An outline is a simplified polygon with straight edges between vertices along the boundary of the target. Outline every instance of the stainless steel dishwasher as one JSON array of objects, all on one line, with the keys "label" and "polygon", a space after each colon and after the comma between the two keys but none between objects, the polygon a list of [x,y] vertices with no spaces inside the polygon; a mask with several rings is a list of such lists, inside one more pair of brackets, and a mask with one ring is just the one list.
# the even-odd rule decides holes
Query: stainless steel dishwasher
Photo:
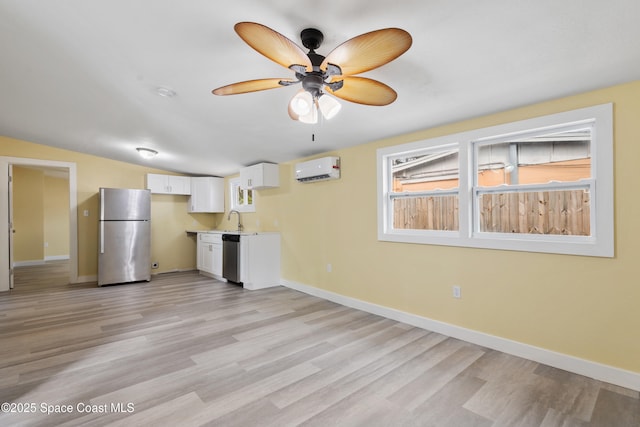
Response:
[{"label": "stainless steel dishwasher", "polygon": [[222,234],[223,250],[223,266],[222,277],[231,282],[241,284],[240,269],[240,234]]}]

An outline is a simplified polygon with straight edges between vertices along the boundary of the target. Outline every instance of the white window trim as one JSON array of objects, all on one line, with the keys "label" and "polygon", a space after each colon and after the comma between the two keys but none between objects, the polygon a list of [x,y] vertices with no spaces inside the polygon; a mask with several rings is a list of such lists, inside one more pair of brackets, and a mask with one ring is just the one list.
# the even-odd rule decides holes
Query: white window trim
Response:
[{"label": "white window trim", "polygon": [[[614,214],[613,149],[613,104],[605,104],[566,112],[419,141],[377,149],[378,225],[378,240],[385,241],[536,252],[606,257],[614,257]],[[592,145],[592,180],[596,182],[591,197],[592,236],[532,235],[503,233],[473,232],[473,222],[477,216],[473,205],[474,189],[474,144],[486,140],[495,141],[499,138],[562,127],[593,122]],[[409,154],[418,151],[443,149],[459,144],[459,207],[459,231],[405,230],[394,229],[389,211],[392,188],[389,159],[405,153]],[[494,191],[506,191],[500,187]],[[584,181],[575,184],[585,185]],[[490,190],[484,187],[482,191]]]},{"label": "white window trim", "polygon": [[246,202],[242,204],[238,204],[238,198],[236,193],[237,189],[241,187],[241,182],[240,177],[229,179],[230,202],[231,210],[235,210],[239,212],[256,212],[255,201],[255,194],[253,194],[252,203],[248,204],[248,199],[246,196],[244,200]]}]

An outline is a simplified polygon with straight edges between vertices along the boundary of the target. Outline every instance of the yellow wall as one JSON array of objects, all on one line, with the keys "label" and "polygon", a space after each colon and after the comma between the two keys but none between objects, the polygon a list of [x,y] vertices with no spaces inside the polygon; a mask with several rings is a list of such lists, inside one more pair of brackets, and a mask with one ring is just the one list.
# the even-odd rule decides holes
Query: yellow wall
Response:
[{"label": "yellow wall", "polygon": [[[281,187],[256,192],[257,212],[241,214],[247,230],[281,231],[282,237],[282,278],[316,287],[373,303],[573,356],[640,373],[640,341],[637,337],[640,326],[638,260],[640,256],[640,200],[637,196],[637,163],[640,158],[637,123],[640,112],[640,82],[634,82],[422,131],[330,153],[341,157],[342,176],[341,180],[306,184],[293,181],[293,162],[281,165]],[[614,102],[616,255],[613,259],[383,242],[377,241],[376,195],[376,149],[382,147],[520,120],[610,102]],[[0,137],[0,155],[69,161],[78,163],[79,240],[80,274],[95,274],[97,187],[102,186],[143,187],[146,168]],[[186,215],[186,198],[154,195],[152,207],[154,217],[153,252],[163,268],[189,268],[195,266],[195,257],[185,255],[195,253],[195,242],[184,235],[184,228],[209,228],[215,222],[220,229],[235,226],[221,215]],[[462,286],[462,299],[452,299],[452,285]],[[81,217],[82,209],[90,209],[91,217]],[[328,263],[332,263],[332,273],[325,270]]]},{"label": "yellow wall", "polygon": [[[640,372],[640,273],[640,231],[637,163],[640,159],[638,120],[640,116],[640,81],[422,131],[330,153],[341,157],[342,175],[340,180],[306,184],[293,182],[292,162],[281,166],[281,188],[258,191],[256,197],[257,214],[242,214],[248,229],[279,230],[282,234],[282,275],[284,279],[448,323],[631,371]],[[376,148],[491,126],[609,102],[614,102],[615,162],[615,258],[601,258],[383,242],[377,241]],[[452,299],[452,285],[462,286],[462,299]],[[223,229],[231,225],[224,219],[218,224]],[[327,272],[327,263],[332,263],[332,272]]]},{"label": "yellow wall", "polygon": [[13,199],[14,245],[14,262],[44,261],[44,208],[43,204],[44,190],[44,171],[20,167],[14,167],[13,174],[13,183],[14,195]]},{"label": "yellow wall", "polygon": [[45,259],[48,257],[68,257],[70,253],[69,246],[69,183],[68,178],[53,176],[45,173],[44,178],[44,198],[43,202],[44,212],[44,225]]},{"label": "yellow wall", "polygon": [[[78,276],[83,277],[95,277],[97,273],[98,209],[99,202],[98,195],[98,187],[135,188],[145,188],[145,173],[164,173],[159,170],[41,145],[0,136],[0,156],[29,158],[77,163],[78,239]],[[159,262],[159,268],[152,273],[196,268],[196,245],[195,238],[186,235],[185,230],[212,228],[215,216],[211,214],[187,214],[188,196],[176,196],[152,195],[152,260]],[[89,211],[89,216],[83,216],[84,209]]]}]

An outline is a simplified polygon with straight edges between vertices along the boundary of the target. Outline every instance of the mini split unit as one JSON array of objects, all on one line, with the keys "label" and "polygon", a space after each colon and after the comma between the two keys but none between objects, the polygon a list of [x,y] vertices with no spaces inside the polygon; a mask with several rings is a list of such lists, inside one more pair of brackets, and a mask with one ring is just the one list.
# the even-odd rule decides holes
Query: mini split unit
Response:
[{"label": "mini split unit", "polygon": [[299,182],[313,182],[340,178],[340,157],[324,157],[297,164],[295,166],[296,180]]}]

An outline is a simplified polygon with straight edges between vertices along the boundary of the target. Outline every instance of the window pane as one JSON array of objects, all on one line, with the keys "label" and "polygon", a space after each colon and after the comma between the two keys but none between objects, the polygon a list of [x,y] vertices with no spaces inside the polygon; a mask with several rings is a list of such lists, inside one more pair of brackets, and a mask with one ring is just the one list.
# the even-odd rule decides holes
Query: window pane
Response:
[{"label": "window pane", "polygon": [[393,220],[395,229],[435,230],[444,231],[457,231],[459,228],[458,195],[444,195],[439,196],[401,197],[393,199]]},{"label": "window pane", "polygon": [[590,193],[585,189],[571,190],[527,192],[491,193],[479,195],[480,231],[486,232],[563,235],[571,235],[590,236]]},{"label": "window pane", "polygon": [[478,146],[477,178],[477,186],[488,187],[502,185],[531,184],[545,184],[553,181],[562,182],[571,182],[591,178],[591,128],[566,131],[517,140]]},{"label": "window pane", "polygon": [[242,205],[245,204],[244,193],[244,189],[243,189],[239,186],[238,185],[237,195],[238,193],[237,203],[238,205]]},{"label": "window pane", "polygon": [[418,155],[409,155],[392,159],[393,192],[409,192],[424,191],[436,189],[443,189],[458,188],[459,170],[458,149],[453,150],[446,150]]}]

